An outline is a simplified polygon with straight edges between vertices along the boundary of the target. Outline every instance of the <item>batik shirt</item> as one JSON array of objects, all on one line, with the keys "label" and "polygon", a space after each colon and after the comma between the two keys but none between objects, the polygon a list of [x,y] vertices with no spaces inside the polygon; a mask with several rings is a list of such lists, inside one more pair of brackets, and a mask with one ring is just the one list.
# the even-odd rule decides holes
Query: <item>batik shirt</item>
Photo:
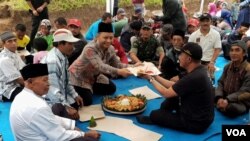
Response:
[{"label": "batik shirt", "polygon": [[22,77],[19,70],[23,68],[25,65],[25,64],[17,53],[14,53],[10,51],[6,48],[4,48],[0,54],[0,100],[3,94],[8,100],[11,96],[12,91],[13,92],[16,87],[20,86],[15,80]]},{"label": "batik shirt", "polygon": [[95,82],[104,84],[108,84],[109,82],[109,78],[104,75],[107,75],[114,77],[117,76],[118,67],[119,68],[123,68],[127,66],[126,64],[122,64],[118,58],[117,58],[115,50],[113,46],[110,46],[107,50],[103,50],[96,41],[90,41],[84,48],[82,53],[77,59],[70,67],[69,69],[70,75],[70,79],[73,85],[92,90],[92,87]]}]

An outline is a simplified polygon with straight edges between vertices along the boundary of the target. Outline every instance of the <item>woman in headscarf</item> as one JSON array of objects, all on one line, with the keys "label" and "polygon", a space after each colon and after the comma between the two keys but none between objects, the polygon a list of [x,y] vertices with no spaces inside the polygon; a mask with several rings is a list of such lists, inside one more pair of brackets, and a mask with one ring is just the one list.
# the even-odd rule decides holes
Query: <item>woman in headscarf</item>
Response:
[{"label": "woman in headscarf", "polygon": [[214,3],[209,3],[208,6],[208,12],[211,16],[215,16],[217,11],[216,4]]},{"label": "woman in headscarf", "polygon": [[218,24],[217,23],[217,27],[221,28],[222,30],[231,31],[232,29],[231,13],[230,11],[226,9],[222,9],[221,12],[221,17],[222,21]]}]

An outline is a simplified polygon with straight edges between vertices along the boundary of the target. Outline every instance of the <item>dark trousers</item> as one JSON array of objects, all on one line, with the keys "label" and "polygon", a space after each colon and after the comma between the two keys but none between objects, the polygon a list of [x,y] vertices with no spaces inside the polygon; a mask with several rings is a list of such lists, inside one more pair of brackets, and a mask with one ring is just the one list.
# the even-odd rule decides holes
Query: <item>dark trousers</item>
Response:
[{"label": "dark trousers", "polygon": [[25,56],[25,63],[28,64],[33,64],[33,60],[34,56],[32,55],[29,55]]},{"label": "dark trousers", "polygon": [[33,41],[40,25],[40,22],[44,19],[49,19],[48,12],[47,10],[45,11],[41,14],[41,12],[39,16],[36,16],[32,15],[32,28],[30,36],[29,48],[25,48],[29,51],[31,51],[31,47],[33,46]]},{"label": "dark trousers", "polygon": [[150,114],[150,118],[153,123],[158,125],[161,126],[178,130],[191,133],[199,134],[205,131],[209,126],[212,122],[212,120],[210,121],[202,122],[192,121],[185,119],[185,117],[179,112],[178,107],[178,100],[174,98],[175,99],[170,99],[166,100],[161,104],[161,108],[157,110],[153,110]]},{"label": "dark trousers", "polygon": [[15,89],[11,94],[11,95],[10,99],[9,99],[4,96],[3,95],[2,100],[5,102],[12,102],[17,95],[23,90],[23,87],[16,87]]},{"label": "dark trousers", "polygon": [[117,15],[117,11],[119,8],[118,7],[114,7],[113,10],[113,16],[116,16]]},{"label": "dark trousers", "polygon": [[84,106],[87,106],[92,104],[93,102],[93,98],[92,98],[93,93],[96,94],[99,95],[109,95],[113,94],[116,90],[116,88],[115,84],[111,81],[109,79],[109,84],[94,83],[93,88],[93,92],[92,94],[91,90],[89,89],[84,88],[76,86],[74,86],[75,89],[79,96],[80,95],[82,97],[84,104]]},{"label": "dark trousers", "polygon": [[[67,118],[71,119],[71,117],[69,116],[65,106],[60,103],[55,103],[57,104],[52,105],[52,110],[53,114],[57,115],[58,116]],[[78,103],[74,103],[74,104],[69,105],[77,110],[79,107],[77,104]]]},{"label": "dark trousers", "polygon": [[99,140],[91,137],[80,137],[78,138],[70,140],[73,141],[97,141]]}]

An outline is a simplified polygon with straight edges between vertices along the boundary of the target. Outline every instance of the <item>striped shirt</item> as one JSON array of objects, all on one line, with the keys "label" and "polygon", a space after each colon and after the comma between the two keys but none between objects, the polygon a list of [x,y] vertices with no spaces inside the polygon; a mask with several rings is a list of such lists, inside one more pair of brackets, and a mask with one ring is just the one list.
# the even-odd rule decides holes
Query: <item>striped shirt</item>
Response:
[{"label": "striped shirt", "polygon": [[48,94],[47,93],[46,97],[49,101],[48,102],[53,104],[56,103],[61,103],[67,105],[69,105],[75,103],[75,100],[74,100],[78,95],[75,90],[73,86],[69,83],[69,73],[67,69],[68,67],[68,61],[67,57],[60,52],[56,47],[53,47],[48,53],[41,61],[41,63],[46,63],[48,64],[49,78],[50,86]]}]

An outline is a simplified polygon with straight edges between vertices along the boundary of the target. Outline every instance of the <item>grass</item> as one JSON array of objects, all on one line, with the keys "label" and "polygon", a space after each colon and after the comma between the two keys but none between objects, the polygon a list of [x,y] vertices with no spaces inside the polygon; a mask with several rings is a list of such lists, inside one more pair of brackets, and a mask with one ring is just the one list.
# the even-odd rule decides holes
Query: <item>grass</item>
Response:
[{"label": "grass", "polygon": [[[71,9],[73,9],[86,6],[90,6],[101,7],[105,6],[106,0],[51,0],[51,4],[49,4],[49,7],[50,11],[65,11]],[[11,5],[14,10],[26,10],[29,8],[25,0],[0,0],[1,3],[3,1],[8,4]],[[145,1],[145,3],[146,6],[157,6],[161,5],[162,1],[163,0],[149,0]],[[125,6],[132,5],[131,0],[119,0],[119,6],[123,7]]]}]

